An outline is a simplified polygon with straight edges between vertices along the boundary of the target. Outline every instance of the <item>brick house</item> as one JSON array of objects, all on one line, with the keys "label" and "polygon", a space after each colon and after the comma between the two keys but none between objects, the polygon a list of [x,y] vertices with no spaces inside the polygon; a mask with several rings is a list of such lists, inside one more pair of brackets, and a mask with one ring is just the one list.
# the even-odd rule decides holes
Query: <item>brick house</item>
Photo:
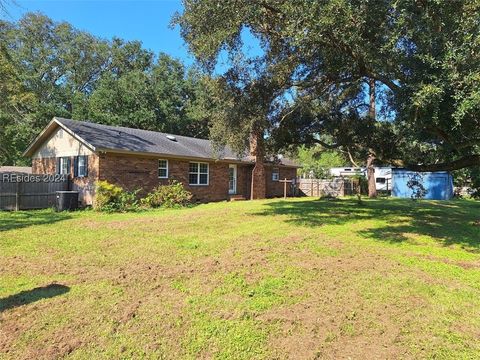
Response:
[{"label": "brick house", "polygon": [[[55,117],[25,151],[24,155],[32,158],[32,173],[37,174],[68,174],[71,181],[71,189],[80,191],[80,201],[85,205],[92,204],[96,180],[104,180],[121,186],[127,190],[141,189],[144,194],[160,184],[168,184],[170,180],[179,180],[193,195],[195,200],[204,202],[226,200],[232,198],[257,198],[251,188],[256,186],[252,181],[252,173],[255,164],[254,157],[250,156],[239,157],[227,148],[215,155],[211,141],[144,130],[104,125]],[[277,161],[265,161],[265,197],[283,196],[283,188],[280,179],[295,179],[298,166],[288,159],[283,158]]]}]

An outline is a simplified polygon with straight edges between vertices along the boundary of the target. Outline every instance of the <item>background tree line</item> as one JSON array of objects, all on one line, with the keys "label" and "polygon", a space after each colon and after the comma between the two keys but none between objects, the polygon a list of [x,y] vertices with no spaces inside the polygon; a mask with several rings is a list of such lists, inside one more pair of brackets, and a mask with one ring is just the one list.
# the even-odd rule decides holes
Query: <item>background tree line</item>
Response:
[{"label": "background tree line", "polygon": [[[480,159],[480,0],[390,0],[374,1],[352,0],[282,0],[253,2],[246,0],[184,0],[184,10],[173,19],[199,64],[199,69],[186,69],[180,62],[165,55],[156,56],[136,42],[118,39],[104,40],[39,14],[28,14],[16,23],[0,21],[0,163],[17,163],[22,161],[20,154],[34,135],[55,115],[202,137],[210,137],[218,147],[228,144],[240,153],[250,146],[260,162],[266,154],[295,153],[299,145],[334,150],[354,165],[367,165],[372,194],[374,190],[372,166],[386,164],[425,171],[460,170],[465,177],[479,173]],[[251,57],[245,53],[242,35],[248,31],[258,42],[262,52]],[[215,71],[220,54],[226,54],[230,61],[220,75]]]},{"label": "background tree line", "polygon": [[126,126],[205,138],[208,134],[207,118],[203,109],[206,100],[201,73],[192,68],[186,68],[180,61],[165,54],[156,55],[143,47],[139,41],[127,41],[117,38],[106,40],[76,29],[66,22],[55,22],[43,14],[29,13],[17,22],[0,21],[0,164],[28,164],[29,160],[20,156],[28,144],[54,116],[89,120],[106,124]]}]

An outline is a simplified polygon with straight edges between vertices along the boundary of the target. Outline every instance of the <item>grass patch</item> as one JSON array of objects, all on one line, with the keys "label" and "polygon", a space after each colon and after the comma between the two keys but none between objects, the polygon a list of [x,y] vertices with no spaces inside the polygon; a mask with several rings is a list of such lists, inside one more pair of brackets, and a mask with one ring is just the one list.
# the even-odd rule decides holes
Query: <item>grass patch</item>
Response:
[{"label": "grass patch", "polygon": [[466,200],[444,202],[385,199],[365,200],[363,206],[349,198],[332,201],[302,198],[298,199],[205,204],[185,209],[158,210],[121,214],[100,214],[89,211],[58,213],[48,210],[0,214],[0,358],[65,358],[69,359],[112,358],[192,359],[201,358],[231,359],[270,358],[480,358],[480,315],[480,227],[473,225],[480,217],[480,203]]}]

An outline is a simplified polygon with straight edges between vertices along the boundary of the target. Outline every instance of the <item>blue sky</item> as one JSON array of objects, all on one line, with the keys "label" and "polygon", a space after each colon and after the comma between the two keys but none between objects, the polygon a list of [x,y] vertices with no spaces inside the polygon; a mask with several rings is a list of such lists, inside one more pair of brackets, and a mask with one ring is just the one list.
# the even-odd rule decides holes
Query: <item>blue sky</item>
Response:
[{"label": "blue sky", "polygon": [[175,12],[182,10],[181,1],[171,0],[155,0],[147,1],[105,0],[101,1],[93,0],[72,0],[68,1],[50,0],[15,0],[7,6],[9,14],[1,17],[11,21],[17,20],[25,13],[30,11],[34,12],[39,11],[57,21],[67,21],[77,28],[101,37],[109,39],[115,36],[128,40],[141,40],[145,48],[153,50],[155,53],[164,52],[181,59],[187,64],[191,64],[195,61],[192,56],[188,54],[188,49],[180,35],[178,27],[174,29],[168,28],[171,18]]}]

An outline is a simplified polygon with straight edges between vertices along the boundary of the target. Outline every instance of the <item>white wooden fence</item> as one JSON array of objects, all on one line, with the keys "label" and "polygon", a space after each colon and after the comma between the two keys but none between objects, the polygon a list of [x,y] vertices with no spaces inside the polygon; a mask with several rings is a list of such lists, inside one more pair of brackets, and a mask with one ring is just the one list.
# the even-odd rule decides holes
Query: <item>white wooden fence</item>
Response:
[{"label": "white wooden fence", "polygon": [[338,177],[330,179],[298,179],[298,187],[300,195],[310,196],[315,197],[330,196],[335,197],[341,196],[352,195],[356,194],[359,185],[358,180],[349,178]]}]

